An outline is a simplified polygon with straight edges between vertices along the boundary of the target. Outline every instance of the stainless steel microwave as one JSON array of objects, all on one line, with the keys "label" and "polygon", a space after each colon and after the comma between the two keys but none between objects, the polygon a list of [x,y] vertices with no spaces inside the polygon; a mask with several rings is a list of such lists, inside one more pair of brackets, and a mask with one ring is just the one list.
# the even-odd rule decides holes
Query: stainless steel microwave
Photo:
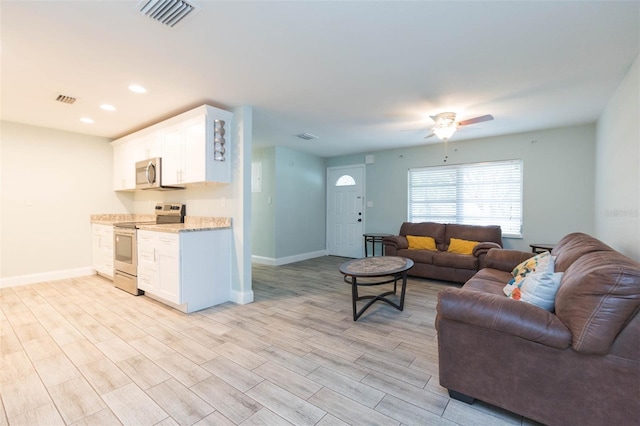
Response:
[{"label": "stainless steel microwave", "polygon": [[162,160],[159,156],[155,158],[151,158],[143,161],[136,162],[135,169],[136,189],[150,189],[161,190],[180,189],[184,189],[183,187],[167,186],[162,185]]}]

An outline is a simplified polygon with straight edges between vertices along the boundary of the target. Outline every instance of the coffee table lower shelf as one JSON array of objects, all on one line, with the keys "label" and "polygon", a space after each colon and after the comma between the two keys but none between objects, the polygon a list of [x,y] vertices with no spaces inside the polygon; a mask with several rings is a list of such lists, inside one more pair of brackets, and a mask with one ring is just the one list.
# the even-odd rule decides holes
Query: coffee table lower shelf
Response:
[{"label": "coffee table lower shelf", "polygon": [[[356,321],[374,302],[381,301],[403,312],[407,280],[407,275],[408,271],[414,264],[412,260],[401,257],[393,256],[386,256],[384,257],[357,259],[346,262],[341,265],[339,269],[344,276],[344,281],[352,286],[352,296],[353,320]],[[358,293],[358,286],[376,286],[390,283],[394,284],[393,290],[376,295],[366,295],[360,296]],[[396,294],[398,282],[401,277],[402,284],[399,303],[386,297]],[[386,277],[392,277],[381,281],[368,282],[358,282],[358,278],[383,278]],[[360,310],[357,310],[356,301],[369,300]]]}]

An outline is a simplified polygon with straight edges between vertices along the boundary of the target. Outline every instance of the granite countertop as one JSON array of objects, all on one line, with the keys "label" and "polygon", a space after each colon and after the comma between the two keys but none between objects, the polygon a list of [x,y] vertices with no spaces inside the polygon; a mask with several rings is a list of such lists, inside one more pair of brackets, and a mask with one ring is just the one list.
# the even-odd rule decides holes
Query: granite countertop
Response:
[{"label": "granite countertop", "polygon": [[171,224],[162,224],[142,225],[138,226],[140,230],[145,230],[158,232],[175,233],[201,231],[214,230],[231,228],[231,218],[225,217],[205,217],[185,216],[185,223]]},{"label": "granite countertop", "polygon": [[95,214],[90,216],[91,223],[109,225],[113,225],[116,223],[124,222],[128,222],[155,221],[156,219],[154,214]]},{"label": "granite countertop", "polygon": [[[231,218],[227,217],[211,217],[185,216],[185,223],[171,224],[157,224],[139,225],[139,229],[158,232],[175,233],[214,230],[231,228]],[[112,225],[121,222],[151,222],[156,220],[155,215],[137,214],[95,214],[90,217],[91,223],[95,224]]]}]

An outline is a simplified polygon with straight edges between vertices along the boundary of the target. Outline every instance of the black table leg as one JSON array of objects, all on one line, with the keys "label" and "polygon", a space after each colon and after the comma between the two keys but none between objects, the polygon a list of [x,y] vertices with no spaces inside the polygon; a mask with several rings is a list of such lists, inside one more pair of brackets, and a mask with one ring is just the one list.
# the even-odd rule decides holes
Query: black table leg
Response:
[{"label": "black table leg", "polygon": [[[353,318],[354,322],[374,303],[377,301],[382,301],[401,311],[403,311],[406,289],[408,272],[404,271],[402,274],[393,274],[393,279],[388,281],[372,284],[364,284],[367,285],[376,285],[393,282],[395,288],[391,291],[388,291],[378,295],[374,295],[358,296],[357,279],[355,276],[351,276],[352,294]],[[396,294],[397,290],[397,279],[402,277],[402,285],[400,299],[400,303],[398,304],[391,300],[385,297]],[[358,311],[355,303],[362,300],[370,300]]]},{"label": "black table leg", "polygon": [[362,312],[358,313],[357,314],[356,301],[360,299],[358,297],[357,284],[356,277],[352,275],[351,279],[352,287],[352,293],[353,315],[353,320],[356,321],[358,317],[362,314]]}]

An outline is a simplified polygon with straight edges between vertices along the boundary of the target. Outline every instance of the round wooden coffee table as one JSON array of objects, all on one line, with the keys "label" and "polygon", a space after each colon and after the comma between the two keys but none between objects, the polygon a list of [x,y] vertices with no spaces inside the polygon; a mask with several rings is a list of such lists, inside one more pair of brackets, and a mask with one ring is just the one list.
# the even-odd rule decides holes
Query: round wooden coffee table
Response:
[{"label": "round wooden coffee table", "polygon": [[[377,301],[382,301],[401,311],[403,310],[406,289],[407,271],[413,267],[414,263],[411,259],[394,256],[384,256],[350,260],[344,263],[339,267],[339,271],[344,275],[344,281],[352,285],[353,320],[356,321],[371,305]],[[388,291],[378,295],[370,295],[358,296],[358,286],[372,286],[393,283],[394,287],[392,291]],[[397,289],[397,280],[402,277],[402,285],[399,304],[386,297],[396,293]],[[358,282],[358,278],[380,278],[383,277],[392,277],[388,279],[380,281],[371,281],[369,280]],[[357,312],[356,302],[371,299]]]}]

